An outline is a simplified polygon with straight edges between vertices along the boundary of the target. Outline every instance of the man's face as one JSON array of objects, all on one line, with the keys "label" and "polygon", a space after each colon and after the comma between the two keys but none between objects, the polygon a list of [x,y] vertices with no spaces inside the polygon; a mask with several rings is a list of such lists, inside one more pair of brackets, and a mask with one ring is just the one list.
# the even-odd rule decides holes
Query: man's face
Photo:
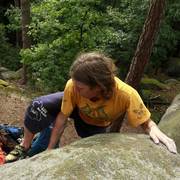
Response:
[{"label": "man's face", "polygon": [[72,78],[72,80],[74,84],[74,91],[77,92],[84,97],[88,99],[95,98],[100,98],[100,91],[101,91],[99,87],[93,88],[91,88],[91,87],[76,80]]}]

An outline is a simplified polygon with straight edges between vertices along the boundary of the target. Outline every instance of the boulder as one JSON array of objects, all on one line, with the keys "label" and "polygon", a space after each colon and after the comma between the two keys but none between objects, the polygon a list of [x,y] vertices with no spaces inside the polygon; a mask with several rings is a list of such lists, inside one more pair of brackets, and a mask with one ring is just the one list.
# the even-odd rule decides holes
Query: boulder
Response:
[{"label": "boulder", "polygon": [[155,145],[146,134],[128,134],[110,133],[108,134],[101,134],[82,139],[71,144],[71,145],[58,149],[46,151],[36,155],[34,157],[7,164],[0,166],[0,179],[5,179],[12,180],[16,179],[27,180],[31,179],[46,180],[52,179],[69,180],[90,180],[94,179],[101,180],[106,180],[123,179],[121,180],[131,179],[135,180],[148,179],[179,180],[180,174],[180,155],[171,153],[170,153],[163,144]]},{"label": "boulder", "polygon": [[9,83],[1,79],[0,80],[0,85],[1,85],[5,87],[9,86]]},{"label": "boulder", "polygon": [[2,73],[1,72],[1,76],[4,78],[2,79],[19,79],[20,77],[19,73],[12,71],[7,71]]},{"label": "boulder", "polygon": [[143,90],[141,89],[148,90],[161,90],[165,88],[166,89],[168,89],[168,86],[162,83],[161,83],[157,80],[153,78],[142,78],[138,87],[138,89]]},{"label": "boulder", "polygon": [[176,143],[178,152],[180,153],[180,94],[178,94],[174,99],[172,103],[168,109],[167,109],[165,114],[163,116],[159,124],[158,125],[161,130],[162,131],[167,135],[173,139],[174,139],[175,143]]},{"label": "boulder", "polygon": [[17,73],[21,76],[19,77],[23,77],[23,68],[21,68],[15,72]]},{"label": "boulder", "polygon": [[9,71],[8,69],[4,67],[0,67],[0,73],[4,72]]},{"label": "boulder", "polygon": [[154,104],[160,104],[158,103],[163,104],[169,104],[169,102],[167,96],[165,92],[161,91],[155,93],[150,91],[151,90],[141,90],[139,93],[141,96],[144,102],[151,104],[151,103]]},{"label": "boulder", "polygon": [[180,84],[180,81],[176,80],[178,79],[172,79],[174,78],[170,79],[169,79],[164,82],[168,85],[179,84]]}]

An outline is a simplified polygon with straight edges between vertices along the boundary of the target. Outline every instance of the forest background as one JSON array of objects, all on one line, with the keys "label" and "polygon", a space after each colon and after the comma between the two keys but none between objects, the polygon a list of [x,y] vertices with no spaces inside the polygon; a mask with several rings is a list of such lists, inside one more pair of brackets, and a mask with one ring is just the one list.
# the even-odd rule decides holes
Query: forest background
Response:
[{"label": "forest background", "polygon": [[[77,54],[82,51],[98,51],[114,59],[119,70],[119,76],[123,81],[127,74],[139,40],[149,7],[150,0],[110,0],[112,1],[104,0],[36,0],[30,1],[30,15],[31,19],[28,33],[31,38],[31,48],[24,50],[22,47],[21,33],[22,29],[21,20],[21,12],[15,1],[10,0],[6,1],[1,0],[0,11],[0,64],[5,67],[11,70],[18,70],[23,64],[28,66],[27,75],[29,84],[33,89],[38,84],[39,90],[47,89],[52,92],[63,90],[66,82],[69,78],[68,74],[70,66],[75,59]],[[155,76],[158,69],[164,70],[168,59],[173,56],[179,57],[180,37],[180,0],[169,0],[165,15],[162,22],[158,35],[156,39],[150,59],[145,72],[151,76]]]}]

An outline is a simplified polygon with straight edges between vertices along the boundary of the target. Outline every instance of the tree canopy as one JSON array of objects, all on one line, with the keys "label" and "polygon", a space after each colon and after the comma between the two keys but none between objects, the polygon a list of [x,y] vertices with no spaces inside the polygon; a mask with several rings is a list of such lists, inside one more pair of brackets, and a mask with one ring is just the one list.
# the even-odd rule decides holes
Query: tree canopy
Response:
[{"label": "tree canopy", "polygon": [[[32,37],[32,44],[31,48],[20,52],[21,57],[17,59],[18,63],[21,58],[21,62],[29,66],[28,72],[30,81],[32,85],[36,84],[37,82],[49,87],[53,90],[63,90],[65,83],[69,77],[68,74],[70,66],[78,53],[81,51],[99,51],[114,59],[120,71],[119,75],[123,80],[127,72],[136,49],[137,44],[146,18],[150,1],[148,0],[121,0],[120,2],[103,0],[89,0],[85,1],[81,0],[36,0],[31,2],[31,19],[29,35]],[[179,47],[180,30],[178,25],[180,20],[180,14],[179,10],[180,4],[179,0],[169,1],[169,2],[163,22],[155,44],[147,71],[158,65],[159,66],[163,66],[170,55],[175,54]],[[19,9],[15,8],[11,5],[10,10],[7,10],[5,14],[9,19],[9,24],[5,25],[1,23],[0,27],[9,31],[19,30],[21,26],[20,24],[21,18]],[[2,42],[8,42],[4,30],[0,34]],[[6,61],[1,61],[6,65],[7,63],[7,59]],[[5,53],[1,58],[5,58]]]}]

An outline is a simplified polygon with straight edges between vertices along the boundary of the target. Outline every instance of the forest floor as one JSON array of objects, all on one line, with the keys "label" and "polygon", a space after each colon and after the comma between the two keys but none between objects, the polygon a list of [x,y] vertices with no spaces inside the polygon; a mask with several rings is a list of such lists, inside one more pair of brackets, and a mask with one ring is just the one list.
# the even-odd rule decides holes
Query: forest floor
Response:
[{"label": "forest floor", "polygon": [[[23,122],[26,109],[29,103],[29,101],[18,98],[13,97],[8,94],[2,93],[2,89],[0,92],[0,124],[10,124],[19,126],[23,127],[24,126]],[[74,127],[74,124],[72,119],[68,119],[67,127],[66,127],[64,132],[61,138],[61,141],[60,146],[64,146],[69,144],[81,138],[78,136]],[[131,132],[134,133],[144,133],[144,132],[141,127],[138,127],[134,128],[130,127],[127,121],[128,120],[124,120],[120,131],[123,133]],[[167,93],[167,94],[170,104],[178,92],[180,92],[180,84],[173,84],[171,88]],[[168,107],[168,105],[164,105],[156,106],[155,104],[154,109],[159,109],[163,115]],[[26,87],[21,85],[19,80],[15,80],[17,81],[13,81],[13,82],[16,87],[20,87],[26,89],[28,88]],[[166,79],[168,78],[167,76]]]}]

